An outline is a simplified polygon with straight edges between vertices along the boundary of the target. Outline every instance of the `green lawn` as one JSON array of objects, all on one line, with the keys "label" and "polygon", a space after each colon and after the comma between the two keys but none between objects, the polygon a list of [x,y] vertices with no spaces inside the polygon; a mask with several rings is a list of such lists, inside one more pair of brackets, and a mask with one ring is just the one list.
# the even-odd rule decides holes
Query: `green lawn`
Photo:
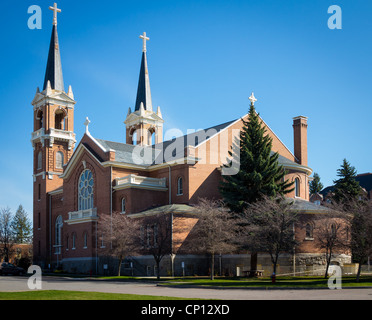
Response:
[{"label": "green lawn", "polygon": [[[193,286],[227,287],[264,287],[271,288],[269,287],[313,288],[328,288],[328,281],[322,277],[278,277],[275,284],[273,284],[270,278],[248,278],[233,279],[217,278],[213,281],[209,279],[181,278],[162,282],[163,285],[182,286],[182,285]],[[359,283],[355,283],[355,277],[344,277],[342,279],[342,287],[372,287],[372,276],[362,276]]]},{"label": "green lawn", "polygon": [[[275,284],[272,283],[271,278],[267,277],[263,278],[234,278],[216,277],[213,281],[206,277],[194,277],[176,278],[172,279],[168,278],[163,278],[159,281],[153,278],[114,277],[97,277],[97,279],[104,280],[110,280],[127,282],[146,281],[156,282],[160,285],[183,286],[200,286],[223,287],[284,287],[323,288],[328,288],[328,280],[322,276],[292,277],[278,277]],[[355,283],[355,276],[342,276],[342,287],[372,287],[372,275],[369,276],[362,276],[359,283]]]},{"label": "green lawn", "polygon": [[188,299],[171,297],[159,296],[136,295],[128,294],[101,293],[93,292],[60,291],[29,291],[27,292],[0,292],[0,300],[199,300],[197,299]]}]

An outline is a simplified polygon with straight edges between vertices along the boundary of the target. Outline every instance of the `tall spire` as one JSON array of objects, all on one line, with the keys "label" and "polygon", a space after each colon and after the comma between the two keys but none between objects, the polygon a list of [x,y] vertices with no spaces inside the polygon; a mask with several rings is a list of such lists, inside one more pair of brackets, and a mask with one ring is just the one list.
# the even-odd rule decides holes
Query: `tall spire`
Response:
[{"label": "tall spire", "polygon": [[143,40],[143,49],[141,65],[137,95],[135,110],[136,111],[140,110],[141,104],[142,102],[145,110],[152,111],[152,102],[150,84],[148,68],[147,59],[147,54],[146,41],[150,40],[146,35],[145,31],[144,34],[139,37]]},{"label": "tall spire", "polygon": [[53,7],[48,8],[53,11],[54,11],[53,26],[50,44],[47,64],[43,90],[47,89],[48,81],[50,81],[51,89],[62,91],[64,92],[64,84],[62,70],[61,58],[60,54],[58,37],[57,26],[57,13],[62,11],[57,8],[57,4],[55,2]]}]

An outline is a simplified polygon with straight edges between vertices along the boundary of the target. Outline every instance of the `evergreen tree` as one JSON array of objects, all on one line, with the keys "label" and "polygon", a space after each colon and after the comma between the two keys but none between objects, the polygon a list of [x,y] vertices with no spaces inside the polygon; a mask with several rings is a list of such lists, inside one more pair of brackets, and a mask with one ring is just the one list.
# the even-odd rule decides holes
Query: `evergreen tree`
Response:
[{"label": "evergreen tree", "polygon": [[29,242],[31,239],[32,229],[30,220],[28,218],[27,214],[22,205],[20,205],[15,214],[11,225],[13,230],[15,243],[17,243],[21,244]]},{"label": "evergreen tree", "polygon": [[360,194],[361,190],[359,183],[355,178],[356,176],[356,172],[355,167],[351,166],[349,162],[345,159],[344,159],[340,169],[337,170],[337,176],[340,178],[334,181],[335,185],[334,195],[333,197],[336,202],[341,202],[350,198],[356,198]]},{"label": "evergreen tree", "polygon": [[310,195],[316,194],[322,190],[324,186],[323,185],[320,181],[320,176],[316,173],[314,173],[313,179],[310,183],[309,185],[310,189]]},{"label": "evergreen tree", "polygon": [[[272,152],[272,138],[265,134],[267,131],[255,109],[253,102],[249,112],[248,121],[243,120],[243,127],[240,133],[240,141],[233,142],[238,145],[240,149],[240,170],[236,175],[224,176],[224,180],[221,182],[220,189],[224,201],[231,211],[238,213],[243,213],[249,203],[253,203],[262,200],[263,196],[273,197],[286,194],[293,190],[292,186],[293,184],[284,179],[285,175],[285,170],[278,162],[279,154]],[[233,156],[232,152],[228,153]]]},{"label": "evergreen tree", "polygon": [[[235,141],[232,150],[240,150],[240,171],[235,175],[225,176],[220,186],[220,191],[224,201],[231,211],[243,215],[249,204],[259,202],[265,197],[273,198],[279,195],[282,196],[294,190],[291,183],[285,179],[285,170],[278,162],[279,154],[272,152],[272,138],[266,134],[267,131],[255,109],[252,101],[247,121],[243,120],[243,127],[240,133],[240,137],[239,141]],[[251,269],[250,276],[254,276],[257,269],[257,250],[251,247]],[[229,156],[233,156],[233,152],[229,152]],[[229,166],[225,165],[226,169]]]}]

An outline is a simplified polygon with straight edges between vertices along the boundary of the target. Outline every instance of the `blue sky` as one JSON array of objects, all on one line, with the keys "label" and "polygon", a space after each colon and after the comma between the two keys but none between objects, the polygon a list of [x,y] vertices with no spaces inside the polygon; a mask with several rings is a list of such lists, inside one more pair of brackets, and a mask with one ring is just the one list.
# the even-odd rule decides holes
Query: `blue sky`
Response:
[{"label": "blue sky", "polygon": [[[255,106],[262,117],[289,149],[293,150],[292,118],[301,115],[309,117],[308,138],[309,166],[319,173],[325,186],[330,185],[336,177],[336,172],[345,157],[361,173],[372,172],[370,136],[367,131],[372,121],[372,97],[371,82],[372,66],[371,23],[372,1],[317,0],[207,1],[128,1],[62,0],[57,3],[62,12],[58,17],[58,28],[65,87],[72,85],[77,103],[75,110],[75,131],[79,142],[84,132],[84,121],[87,116],[91,119],[90,131],[94,137],[125,143],[125,127],[123,123],[129,107],[134,107],[138,81],[142,44],[139,35],[146,31],[150,39],[147,47],[152,95],[154,107],[160,106],[165,120],[165,130],[175,128],[182,130],[205,128],[241,117],[248,112],[249,104],[248,98],[253,90],[258,101]],[[32,150],[30,139],[33,128],[33,113],[31,103],[37,88],[43,85],[52,24],[52,12],[47,9],[54,1],[2,1],[0,12],[1,42],[0,61],[1,127],[2,147],[0,162],[0,207],[10,207],[14,212],[21,203],[31,216],[32,212]],[[27,26],[29,6],[36,4],[42,8],[42,30],[30,30]],[[328,7],[335,4],[342,8],[342,30],[328,29]]]}]

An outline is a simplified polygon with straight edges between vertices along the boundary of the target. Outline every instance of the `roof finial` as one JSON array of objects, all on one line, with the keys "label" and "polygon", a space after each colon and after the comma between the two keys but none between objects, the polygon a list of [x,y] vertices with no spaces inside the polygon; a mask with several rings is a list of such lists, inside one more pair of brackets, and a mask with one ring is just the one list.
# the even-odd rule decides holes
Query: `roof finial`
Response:
[{"label": "roof finial", "polygon": [[51,6],[48,8],[54,12],[53,15],[53,25],[56,26],[57,26],[57,13],[61,13],[61,8],[60,10],[57,6],[57,2],[56,4],[55,2],[53,7]]},{"label": "roof finial", "polygon": [[84,125],[86,126],[86,130],[85,133],[88,134],[89,134],[89,124],[91,123],[88,117],[87,117],[85,122]]},{"label": "roof finial", "polygon": [[248,99],[251,101],[251,105],[254,106],[254,105],[257,100],[255,97],[253,91],[252,94],[250,98]]},{"label": "roof finial", "polygon": [[143,52],[147,52],[146,44],[146,40],[147,41],[151,39],[146,36],[146,32],[144,32],[143,35],[140,35],[140,38],[143,39]]}]

